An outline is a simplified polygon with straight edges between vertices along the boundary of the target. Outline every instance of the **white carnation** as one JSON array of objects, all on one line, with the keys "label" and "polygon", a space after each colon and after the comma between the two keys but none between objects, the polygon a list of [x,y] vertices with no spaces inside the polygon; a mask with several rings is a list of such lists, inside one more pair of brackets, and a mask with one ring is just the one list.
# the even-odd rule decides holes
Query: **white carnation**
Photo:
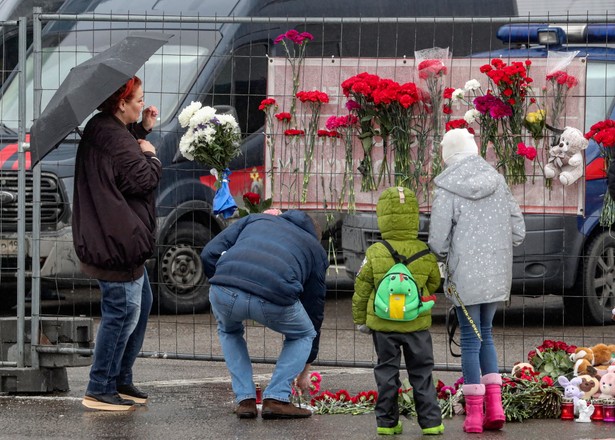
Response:
[{"label": "white carnation", "polygon": [[464,90],[467,91],[474,90],[478,90],[481,86],[479,81],[475,79],[471,79],[465,83]]},{"label": "white carnation", "polygon": [[194,146],[192,145],[192,141],[191,137],[187,136],[187,132],[181,139],[179,145],[179,149],[182,155],[189,160],[194,160],[194,156],[191,154],[194,150]]},{"label": "white carnation", "polygon": [[452,94],[451,99],[452,102],[456,102],[463,99],[465,95],[465,91],[462,89],[455,89]]},{"label": "white carnation", "polygon": [[469,109],[464,115],[464,120],[469,124],[473,123],[480,116],[480,112],[478,110],[474,109]]},{"label": "white carnation", "polygon": [[190,105],[186,106],[179,115],[178,119],[180,123],[180,126],[184,128],[188,126],[192,117],[202,106],[201,102],[196,102],[192,101]]},{"label": "white carnation", "polygon": [[200,124],[208,124],[215,115],[216,117],[216,111],[213,107],[205,106],[196,111],[190,120],[190,127],[194,128],[195,127]]},{"label": "white carnation", "polygon": [[234,117],[232,115],[228,114],[217,114],[216,117],[221,125],[223,125],[227,126],[231,128],[236,128],[237,124]]}]

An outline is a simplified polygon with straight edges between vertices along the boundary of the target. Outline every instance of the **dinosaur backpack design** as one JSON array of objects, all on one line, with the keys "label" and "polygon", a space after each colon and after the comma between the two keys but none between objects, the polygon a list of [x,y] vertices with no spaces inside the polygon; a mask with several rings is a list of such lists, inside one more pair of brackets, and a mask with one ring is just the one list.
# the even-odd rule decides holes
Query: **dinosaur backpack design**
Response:
[{"label": "dinosaur backpack design", "polygon": [[416,319],[420,313],[431,309],[435,304],[432,299],[422,298],[421,292],[413,276],[407,266],[412,262],[430,253],[429,249],[425,249],[410,257],[406,257],[398,253],[387,241],[382,241],[383,245],[388,249],[394,259],[395,263],[387,272],[378,285],[375,296],[374,303],[374,312],[379,318],[396,321],[410,321]]}]

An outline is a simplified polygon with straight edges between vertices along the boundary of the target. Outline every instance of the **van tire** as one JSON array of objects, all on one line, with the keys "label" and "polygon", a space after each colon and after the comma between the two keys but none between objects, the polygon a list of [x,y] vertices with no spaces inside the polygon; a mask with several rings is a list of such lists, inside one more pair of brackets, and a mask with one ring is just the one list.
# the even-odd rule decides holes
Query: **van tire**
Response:
[{"label": "van tire", "polygon": [[160,248],[157,263],[157,293],[156,298],[161,311],[174,314],[200,313],[209,309],[209,284],[205,275],[200,257],[203,247],[210,241],[212,234],[210,230],[200,223],[186,222],[179,222],[168,235],[166,241]]},{"label": "van tire", "polygon": [[582,267],[578,275],[575,287],[565,292],[564,298],[565,316],[570,316],[572,322],[578,324],[603,325],[611,323],[612,310],[615,306],[615,236],[607,230],[594,237],[586,248],[586,252],[580,259]]}]

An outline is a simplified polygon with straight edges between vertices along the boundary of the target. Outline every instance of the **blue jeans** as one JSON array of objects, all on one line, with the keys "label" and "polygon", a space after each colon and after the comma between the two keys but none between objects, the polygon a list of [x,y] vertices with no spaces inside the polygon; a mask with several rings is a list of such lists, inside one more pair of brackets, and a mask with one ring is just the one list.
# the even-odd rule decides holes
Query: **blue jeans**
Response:
[{"label": "blue jeans", "polygon": [[146,271],[143,276],[136,281],[124,282],[111,282],[98,280],[101,292],[101,321],[97,332],[93,363],[90,372],[90,379],[87,389],[87,393],[98,394],[115,394],[117,385],[132,384],[132,368],[143,344],[148,318],[152,307],[153,295]]},{"label": "blue jeans", "polygon": [[275,331],[284,335],[283,347],[276,363],[270,382],[263,392],[263,399],[273,399],[289,403],[291,391],[291,383],[304,368],[312,346],[312,342],[316,335],[313,325],[303,306],[299,301],[289,306],[279,306],[257,296],[244,292],[239,289],[210,285],[210,300],[213,313],[217,321],[218,333],[226,364],[231,376],[232,386],[237,403],[256,396],[252,367],[244,332],[243,320],[252,319]]},{"label": "blue jeans", "polygon": [[497,309],[498,303],[488,303],[466,306],[468,313],[474,322],[481,335],[482,343],[478,338],[473,328],[466,317],[461,307],[456,307],[457,316],[459,321],[462,368],[464,383],[469,384],[480,384],[481,375],[499,372],[497,354],[493,340],[492,333],[492,324],[495,313]]}]

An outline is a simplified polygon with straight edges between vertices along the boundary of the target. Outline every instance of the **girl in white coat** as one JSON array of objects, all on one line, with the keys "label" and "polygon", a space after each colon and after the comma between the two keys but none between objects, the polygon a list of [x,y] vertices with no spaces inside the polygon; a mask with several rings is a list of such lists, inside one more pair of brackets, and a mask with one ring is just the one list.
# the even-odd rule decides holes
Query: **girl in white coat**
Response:
[{"label": "girl in white coat", "polygon": [[[505,421],[501,400],[501,377],[499,373],[497,354],[492,336],[492,323],[498,303],[509,299],[512,277],[513,246],[521,245],[525,236],[525,225],[521,211],[502,175],[478,155],[478,149],[473,135],[465,129],[454,129],[445,134],[441,143],[444,171],[434,179],[435,191],[432,207],[428,243],[432,251],[447,262],[448,272],[445,282],[445,292],[456,306],[461,337],[462,368],[464,381],[463,390],[466,402],[466,419],[464,423],[464,432],[481,432],[485,429],[501,429]],[[468,317],[461,306],[459,299],[465,307]],[[487,411],[483,415],[484,403]]]}]

